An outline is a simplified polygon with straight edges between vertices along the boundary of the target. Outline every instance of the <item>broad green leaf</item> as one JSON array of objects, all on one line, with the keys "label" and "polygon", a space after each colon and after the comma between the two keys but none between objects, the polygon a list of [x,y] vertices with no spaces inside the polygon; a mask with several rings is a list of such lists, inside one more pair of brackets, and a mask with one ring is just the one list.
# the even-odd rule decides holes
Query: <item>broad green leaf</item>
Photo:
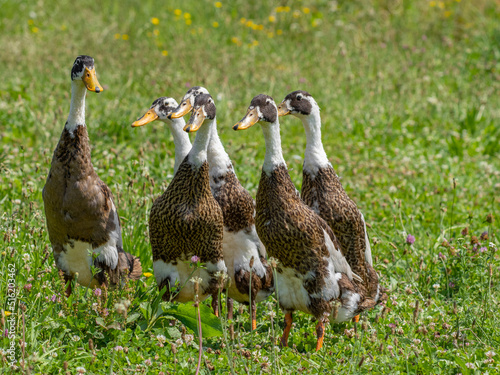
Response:
[{"label": "broad green leaf", "polygon": [[[198,331],[198,321],[196,308],[191,304],[178,304],[163,312],[174,317],[180,321],[197,335]],[[202,334],[203,338],[222,336],[222,328],[219,319],[213,314],[212,310],[201,303],[200,307]]]}]

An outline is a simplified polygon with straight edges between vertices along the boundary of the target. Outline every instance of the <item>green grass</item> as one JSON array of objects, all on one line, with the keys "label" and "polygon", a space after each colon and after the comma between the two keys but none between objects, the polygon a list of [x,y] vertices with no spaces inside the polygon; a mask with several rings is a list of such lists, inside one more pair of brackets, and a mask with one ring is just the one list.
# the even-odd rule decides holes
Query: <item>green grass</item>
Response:
[{"label": "green grass", "polygon": [[[168,373],[193,374],[199,348],[191,332],[167,315],[154,320],[159,297],[153,277],[100,296],[78,287],[71,299],[65,299],[46,231],[41,194],[53,152],[69,110],[71,65],[78,54],[93,55],[104,93],[87,95],[87,119],[94,167],[113,192],[122,221],[125,250],[140,256],[145,272],[153,272],[146,218],[153,199],[167,187],[173,172],[173,142],[167,129],[159,123],[134,130],[129,126],[158,96],[182,97],[189,85],[204,85],[216,99],[219,132],[243,185],[255,196],[265,151],[259,128],[237,133],[230,129],[243,116],[252,97],[265,92],[279,101],[289,92],[300,88],[311,92],[322,109],[324,146],[346,189],[364,213],[372,240],[375,266],[391,293],[386,307],[366,312],[355,333],[352,322],[328,327],[323,351],[313,354],[315,339],[312,317],[297,313],[289,348],[281,349],[272,345],[282,333],[283,314],[276,316],[276,300],[272,297],[258,306],[258,332],[249,332],[248,308],[241,307],[235,321],[238,338],[233,344],[227,337],[226,321],[222,321],[223,337],[204,338],[202,373],[424,373],[454,374],[497,373],[500,369],[500,297],[498,219],[500,199],[500,49],[499,4],[494,1],[295,1],[254,5],[245,1],[223,2],[219,9],[214,2],[90,1],[0,1],[0,138],[0,211],[2,218],[0,295],[4,310],[14,312],[16,358],[20,360],[18,374],[77,373],[78,366],[94,374]],[[282,120],[283,148],[293,182],[300,188],[305,137],[300,120],[289,117]],[[9,264],[16,266],[17,303],[14,311],[8,310],[7,287]],[[124,299],[131,302],[126,314],[119,313],[115,305]],[[2,352],[2,373],[8,373],[6,352]],[[414,245],[405,244],[408,233],[417,237]],[[2,347],[6,351],[12,340],[3,336]],[[174,304],[163,304],[164,310],[179,308]]]}]

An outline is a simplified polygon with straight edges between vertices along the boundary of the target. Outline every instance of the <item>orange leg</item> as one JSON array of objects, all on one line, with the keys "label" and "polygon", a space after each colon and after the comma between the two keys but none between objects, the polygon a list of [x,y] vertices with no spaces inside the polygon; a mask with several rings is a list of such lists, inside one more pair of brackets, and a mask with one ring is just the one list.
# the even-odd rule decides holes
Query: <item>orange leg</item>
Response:
[{"label": "orange leg", "polygon": [[354,323],[358,323],[360,318],[360,315],[359,314],[357,315],[356,316],[352,318],[352,320]]},{"label": "orange leg", "polygon": [[323,321],[324,320],[319,320],[317,326],[316,324],[317,342],[316,347],[316,351],[318,351],[322,348],[324,339],[325,329],[325,325]]},{"label": "orange leg", "polygon": [[288,341],[289,333],[290,333],[293,320],[292,313],[286,313],[285,316],[285,326],[282,338],[281,339],[281,345],[282,347],[286,347],[288,345]]},{"label": "orange leg", "polygon": [[213,309],[214,313],[216,317],[219,317],[219,310],[218,297],[218,293],[214,293],[212,296],[212,301],[211,305]]},{"label": "orange leg", "polygon": [[252,331],[257,329],[256,321],[256,302],[253,298],[250,304],[251,314],[251,327]]},{"label": "orange leg", "polygon": [[[230,298],[229,297],[227,301],[228,315],[228,320],[233,320],[233,300]],[[231,340],[234,340],[234,324],[231,322],[229,327],[230,335]]]}]

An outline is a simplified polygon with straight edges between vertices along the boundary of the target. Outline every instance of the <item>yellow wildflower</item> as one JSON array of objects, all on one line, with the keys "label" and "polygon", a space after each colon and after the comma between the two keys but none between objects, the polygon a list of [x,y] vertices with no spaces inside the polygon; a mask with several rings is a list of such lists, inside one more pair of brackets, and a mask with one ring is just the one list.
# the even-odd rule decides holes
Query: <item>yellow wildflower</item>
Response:
[{"label": "yellow wildflower", "polygon": [[274,37],[274,33],[272,31],[267,33],[268,38],[273,38]]},{"label": "yellow wildflower", "polygon": [[222,7],[222,3],[218,1],[218,2],[215,3],[215,7],[217,8],[221,8]]},{"label": "yellow wildflower", "polygon": [[120,39],[121,38],[121,34],[117,33],[115,34],[114,35],[115,40],[116,39]]},{"label": "yellow wildflower", "polygon": [[435,7],[437,3],[436,1],[430,1],[429,4],[430,7]]},{"label": "yellow wildflower", "polygon": [[247,28],[248,27],[252,27],[253,26],[253,22],[250,20],[249,19],[246,23]]},{"label": "yellow wildflower", "polygon": [[38,33],[39,32],[39,28],[37,27],[32,27],[31,31],[34,33]]},{"label": "yellow wildflower", "polygon": [[180,9],[176,9],[175,8],[174,13],[176,16],[180,16],[182,15],[182,11]]},{"label": "yellow wildflower", "polygon": [[157,17],[153,17],[152,19],[151,17],[151,22],[153,25],[157,25],[161,22],[160,21]]},{"label": "yellow wildflower", "polygon": [[276,17],[272,15],[268,17],[270,23],[271,22],[275,22],[276,21]]},{"label": "yellow wildflower", "polygon": [[445,11],[444,13],[444,17],[447,18],[449,18],[451,16],[452,12],[450,11]]},{"label": "yellow wildflower", "polygon": [[306,7],[303,7],[302,10],[304,14],[309,14],[310,12],[310,8]]},{"label": "yellow wildflower", "polygon": [[214,28],[218,28],[219,27],[219,23],[216,21],[215,20],[212,24],[212,25]]},{"label": "yellow wildflower", "polygon": [[190,19],[186,19],[185,21],[186,25],[191,25],[192,24],[192,20]]},{"label": "yellow wildflower", "polygon": [[5,256],[6,255],[6,251],[2,251],[1,255],[2,253],[2,256]]},{"label": "yellow wildflower", "polygon": [[289,6],[285,6],[284,8],[283,6],[283,12],[290,12],[291,8]]},{"label": "yellow wildflower", "polygon": [[184,14],[184,18],[186,19],[190,19],[191,18],[191,14],[187,12],[185,13]]},{"label": "yellow wildflower", "polygon": [[62,24],[60,28],[61,31],[65,31],[67,28],[68,27],[64,24]]},{"label": "yellow wildflower", "polygon": [[300,11],[296,10],[293,12],[293,17],[295,18],[299,18],[301,15]]},{"label": "yellow wildflower", "polygon": [[259,44],[260,43],[256,40],[255,39],[252,43],[252,46],[258,46]]},{"label": "yellow wildflower", "polygon": [[445,5],[443,1],[439,1],[438,3],[438,7],[441,9],[444,9]]},{"label": "yellow wildflower", "polygon": [[241,24],[245,24],[247,20],[245,20],[247,19],[243,17],[240,19],[240,22]]},{"label": "yellow wildflower", "polygon": [[[162,53],[163,56],[168,56],[168,52],[167,50],[163,50]],[[145,276],[148,277],[152,276],[152,274],[150,273],[144,273]]]},{"label": "yellow wildflower", "polygon": [[253,24],[252,27],[253,30],[257,30],[259,26],[258,24]]},{"label": "yellow wildflower", "polygon": [[6,311],[5,310],[4,315],[8,317],[9,316],[13,313],[10,313],[12,312]]},{"label": "yellow wildflower", "polygon": [[282,35],[283,31],[280,29],[279,28],[276,32],[277,35]]},{"label": "yellow wildflower", "polygon": [[[147,278],[151,277],[153,274],[149,272],[146,272],[142,274]],[[167,51],[163,51],[162,53],[163,55],[163,52],[167,52],[167,54],[168,56],[168,52]]]},{"label": "yellow wildflower", "polygon": [[30,25],[30,26],[34,24],[34,21],[31,19],[28,20],[28,25]]}]

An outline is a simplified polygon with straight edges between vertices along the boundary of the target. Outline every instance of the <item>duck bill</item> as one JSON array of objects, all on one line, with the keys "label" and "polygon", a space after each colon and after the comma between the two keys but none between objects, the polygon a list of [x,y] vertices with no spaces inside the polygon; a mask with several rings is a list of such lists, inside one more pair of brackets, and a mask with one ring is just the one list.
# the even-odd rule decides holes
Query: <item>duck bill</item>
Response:
[{"label": "duck bill", "polygon": [[185,115],[191,111],[193,107],[192,108],[191,99],[189,98],[187,99],[182,101],[178,107],[169,115],[169,118],[174,119],[179,118]]},{"label": "duck bill", "polygon": [[255,124],[259,121],[259,117],[258,113],[257,108],[253,108],[253,109],[247,111],[247,113],[243,119],[239,122],[233,126],[233,130],[244,130],[249,128]]},{"label": "duck bill", "polygon": [[287,108],[287,106],[285,102],[282,102],[278,107],[278,116],[280,117],[288,115],[291,113],[291,110]]},{"label": "duck bill", "polygon": [[95,68],[90,69],[86,67],[82,78],[82,80],[89,91],[92,91],[98,93],[104,90],[102,87],[99,83],[96,76]]},{"label": "duck bill", "polygon": [[155,109],[150,109],[149,111],[136,121],[132,123],[132,127],[138,127],[143,126],[151,122],[155,121],[159,117],[154,110]]},{"label": "duck bill", "polygon": [[192,114],[190,119],[184,128],[184,132],[185,131],[189,133],[192,132],[196,132],[200,128],[204,121],[206,117],[202,107],[199,108],[195,110],[194,110]]}]

